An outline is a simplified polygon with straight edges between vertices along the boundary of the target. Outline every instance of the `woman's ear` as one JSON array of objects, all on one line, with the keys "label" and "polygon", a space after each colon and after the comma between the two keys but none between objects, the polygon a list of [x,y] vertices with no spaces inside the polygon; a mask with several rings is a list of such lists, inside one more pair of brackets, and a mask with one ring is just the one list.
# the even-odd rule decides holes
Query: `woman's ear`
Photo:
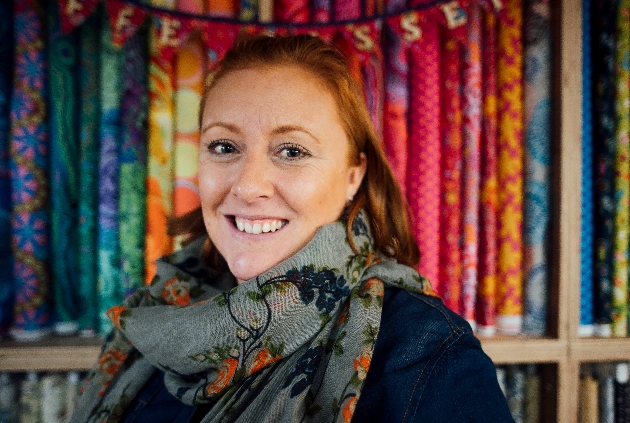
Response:
[{"label": "woman's ear", "polygon": [[358,165],[350,166],[348,174],[348,185],[346,194],[346,198],[354,197],[360,186],[365,175],[367,166],[367,161],[365,153],[361,151]]}]

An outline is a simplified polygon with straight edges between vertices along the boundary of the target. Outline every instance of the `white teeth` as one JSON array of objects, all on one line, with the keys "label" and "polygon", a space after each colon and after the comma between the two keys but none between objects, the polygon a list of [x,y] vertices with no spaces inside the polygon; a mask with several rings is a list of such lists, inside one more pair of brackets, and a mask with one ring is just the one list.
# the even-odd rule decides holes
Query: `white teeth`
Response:
[{"label": "white teeth", "polygon": [[284,226],[286,222],[279,220],[271,220],[262,222],[254,222],[238,219],[240,218],[235,218],[235,225],[239,231],[245,232],[251,234],[259,234],[263,233],[274,232],[278,230]]}]

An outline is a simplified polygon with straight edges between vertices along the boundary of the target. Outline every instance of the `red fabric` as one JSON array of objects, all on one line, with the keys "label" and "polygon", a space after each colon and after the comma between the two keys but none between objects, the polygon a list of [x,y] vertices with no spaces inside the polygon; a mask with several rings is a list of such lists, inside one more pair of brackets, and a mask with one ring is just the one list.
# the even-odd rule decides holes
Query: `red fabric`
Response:
[{"label": "red fabric", "polygon": [[117,0],[110,0],[106,2],[106,7],[112,30],[112,41],[114,45],[119,47],[123,45],[127,40],[133,36],[142,24],[146,16],[146,12],[142,8]]},{"label": "red fabric", "polygon": [[310,16],[310,9],[308,0],[274,0],[274,20],[281,22],[301,23],[305,23],[309,22]]},{"label": "red fabric", "polygon": [[460,45],[457,40],[445,34],[442,45],[442,104],[441,119],[442,141],[442,181],[440,219],[440,261],[439,294],[443,299],[446,306],[457,313],[461,313],[461,253],[460,246],[461,224],[462,142],[462,123],[461,82],[460,73],[461,63],[460,56],[461,52]]},{"label": "red fabric", "polygon": [[95,10],[100,0],[58,0],[62,32],[66,34],[76,27],[82,24]]}]

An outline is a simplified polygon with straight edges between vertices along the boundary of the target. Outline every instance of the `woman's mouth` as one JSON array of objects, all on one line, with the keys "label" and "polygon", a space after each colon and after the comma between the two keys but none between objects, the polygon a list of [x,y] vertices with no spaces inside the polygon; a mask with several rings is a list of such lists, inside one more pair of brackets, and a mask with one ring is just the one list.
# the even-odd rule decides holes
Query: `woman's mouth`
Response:
[{"label": "woman's mouth", "polygon": [[288,223],[288,220],[278,219],[258,219],[252,220],[234,216],[234,225],[239,231],[251,234],[259,234],[263,233],[274,232],[280,229]]}]

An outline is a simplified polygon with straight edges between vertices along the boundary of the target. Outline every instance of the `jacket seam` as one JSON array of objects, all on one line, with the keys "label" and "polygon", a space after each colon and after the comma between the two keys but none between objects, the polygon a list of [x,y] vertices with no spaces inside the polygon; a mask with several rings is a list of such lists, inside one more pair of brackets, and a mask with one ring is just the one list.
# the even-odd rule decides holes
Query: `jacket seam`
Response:
[{"label": "jacket seam", "polygon": [[439,312],[447,321],[451,327],[453,331],[461,335],[470,332],[460,326],[456,324],[446,312],[439,307],[437,307],[422,296],[417,294],[413,292],[409,292],[410,295],[426,304]]}]

